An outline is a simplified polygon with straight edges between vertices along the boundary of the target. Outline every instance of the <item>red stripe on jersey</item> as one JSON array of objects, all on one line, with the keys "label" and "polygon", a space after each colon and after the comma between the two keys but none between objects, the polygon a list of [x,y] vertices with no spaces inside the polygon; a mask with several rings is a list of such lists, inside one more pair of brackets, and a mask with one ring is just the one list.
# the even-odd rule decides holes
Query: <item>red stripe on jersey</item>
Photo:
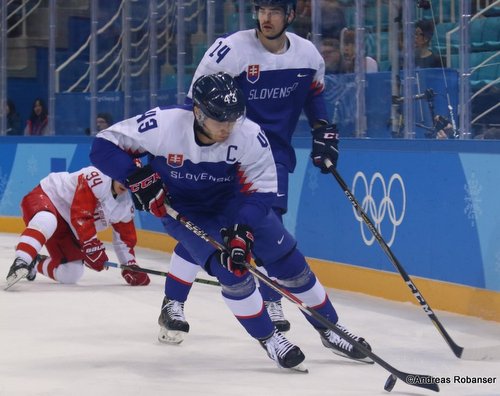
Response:
[{"label": "red stripe on jersey", "polygon": [[242,186],[241,190],[240,190],[242,193],[249,194],[256,192],[256,189],[252,189],[253,184],[246,181],[246,177],[243,171],[239,170],[237,172],[237,176],[239,180],[239,182]]},{"label": "red stripe on jersey", "polygon": [[324,89],[324,85],[318,82],[319,81],[314,81],[311,83],[310,90],[314,92],[313,93],[314,96],[319,95]]}]

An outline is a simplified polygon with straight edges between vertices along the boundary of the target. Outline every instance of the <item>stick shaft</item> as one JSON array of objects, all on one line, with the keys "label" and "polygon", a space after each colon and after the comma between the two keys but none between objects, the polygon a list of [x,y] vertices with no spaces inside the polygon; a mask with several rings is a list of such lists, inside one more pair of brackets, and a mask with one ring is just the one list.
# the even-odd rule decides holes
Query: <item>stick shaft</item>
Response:
[{"label": "stick shaft", "polygon": [[329,159],[325,159],[325,164],[333,175],[358,214],[363,220],[391,262],[400,274],[404,281],[411,291],[413,295],[417,300],[424,311],[428,316],[436,328],[445,340],[455,355],[460,358],[463,352],[463,348],[455,343],[435,314],[425,299],[408,274],[395,256],[392,251],[365,212],[359,204],[347,185]]},{"label": "stick shaft", "polygon": [[[169,273],[141,267],[133,267],[112,262],[106,262],[104,266],[123,269],[128,269],[132,271],[145,273],[167,277]],[[211,285],[220,286],[219,282],[207,279],[195,278],[194,282]]]}]

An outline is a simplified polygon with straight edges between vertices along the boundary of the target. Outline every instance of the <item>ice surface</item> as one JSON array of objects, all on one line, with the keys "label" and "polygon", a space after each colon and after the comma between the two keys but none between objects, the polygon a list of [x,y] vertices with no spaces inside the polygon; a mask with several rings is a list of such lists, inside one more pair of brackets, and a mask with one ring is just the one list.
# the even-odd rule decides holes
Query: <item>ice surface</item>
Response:
[{"label": "ice surface", "polygon": [[[60,285],[39,274],[34,282],[23,281],[4,292],[5,277],[12,262],[17,236],[0,233],[1,264],[3,269],[0,294],[0,395],[94,396],[163,395],[276,396],[385,395],[383,387],[389,372],[377,365],[368,365],[352,362],[333,354],[322,346],[319,337],[295,306],[287,301],[283,303],[288,319],[293,323],[288,338],[299,345],[305,354],[309,374],[290,373],[277,368],[257,342],[250,338],[230,313],[220,297],[220,287],[195,283],[185,309],[191,330],[186,340],[178,346],[162,345],[157,340],[157,320],[163,296],[163,277],[151,275],[152,283],[146,287],[129,287],[121,277],[119,270],[112,268],[99,274],[87,269],[79,285]],[[397,369],[407,372],[451,378],[452,384],[441,384],[441,395],[500,395],[500,361],[474,362],[457,359],[421,308],[409,304],[397,303],[360,294],[328,290],[345,326],[370,341],[375,353]],[[456,343],[466,348],[500,345],[500,324],[443,312],[436,313]],[[141,266],[168,271],[169,255],[145,249],[137,249],[138,261]],[[392,395],[427,395],[435,393],[397,381]],[[453,376],[495,378],[495,384],[467,384],[453,383]],[[108,252],[111,260],[117,260],[109,247]]]}]

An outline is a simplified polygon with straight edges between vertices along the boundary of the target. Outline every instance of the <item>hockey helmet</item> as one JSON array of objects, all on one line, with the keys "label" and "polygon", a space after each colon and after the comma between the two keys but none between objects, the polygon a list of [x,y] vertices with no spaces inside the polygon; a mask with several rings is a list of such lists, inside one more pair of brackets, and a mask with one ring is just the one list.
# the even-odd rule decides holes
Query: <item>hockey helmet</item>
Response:
[{"label": "hockey helmet", "polygon": [[284,10],[286,15],[290,14],[291,10],[295,11],[296,9],[296,5],[297,1],[295,0],[254,0],[253,2],[255,8],[268,6],[268,7],[272,6],[273,7],[282,7]]},{"label": "hockey helmet", "polygon": [[221,72],[216,74],[206,75],[199,77],[195,82],[193,86],[193,102],[206,116],[217,121],[222,122],[228,121],[233,122],[245,114],[245,98],[243,92],[238,87],[233,77],[226,73]]}]

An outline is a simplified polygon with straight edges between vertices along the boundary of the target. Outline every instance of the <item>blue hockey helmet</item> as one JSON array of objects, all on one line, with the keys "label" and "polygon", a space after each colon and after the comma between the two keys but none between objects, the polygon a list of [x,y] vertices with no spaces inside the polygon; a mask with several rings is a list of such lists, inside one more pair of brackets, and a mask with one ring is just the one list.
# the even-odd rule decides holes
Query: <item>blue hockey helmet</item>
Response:
[{"label": "blue hockey helmet", "polygon": [[236,83],[234,79],[227,73],[220,72],[216,74],[205,75],[198,78],[193,85],[193,102],[206,116],[217,121],[222,122],[228,121],[233,122],[245,114],[245,98],[243,93]]},{"label": "blue hockey helmet", "polygon": [[278,7],[282,7],[288,16],[292,9],[294,12],[296,9],[296,5],[297,1],[295,0],[254,0],[253,2],[255,8],[267,6]]}]

